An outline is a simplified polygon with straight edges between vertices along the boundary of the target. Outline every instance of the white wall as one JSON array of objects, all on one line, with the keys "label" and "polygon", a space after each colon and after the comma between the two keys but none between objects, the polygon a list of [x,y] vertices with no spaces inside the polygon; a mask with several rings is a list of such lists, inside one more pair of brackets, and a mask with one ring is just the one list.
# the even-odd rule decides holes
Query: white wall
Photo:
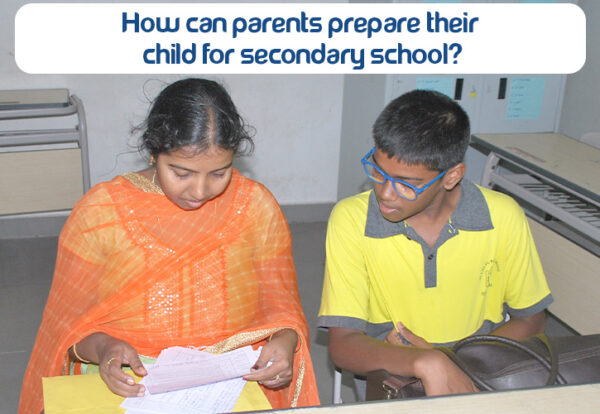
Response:
[{"label": "white wall", "polygon": [[600,77],[598,69],[600,68],[600,49],[597,44],[600,37],[600,2],[596,0],[581,0],[577,3],[585,13],[587,22],[586,27],[587,43],[585,64],[580,71],[567,77],[559,128],[560,132],[577,139],[587,132],[600,132]]},{"label": "white wall", "polygon": [[[281,204],[305,204],[334,202],[337,198],[337,189],[343,91],[343,75],[291,75],[261,76],[241,75],[208,76],[222,81],[227,87],[240,111],[250,124],[256,128],[256,151],[252,157],[243,159],[237,164],[253,178],[263,182],[274,194]],[[29,2],[22,0],[3,0],[0,9],[0,89],[67,88],[83,100],[87,115],[91,178],[92,184],[107,180],[120,173],[143,168],[145,163],[135,149],[136,141],[129,136],[130,127],[142,121],[148,108],[148,102],[165,83],[178,79],[184,76],[108,75],[31,75],[21,72],[14,62],[14,17],[19,7]],[[0,131],[5,128],[0,122]]]},{"label": "white wall", "polygon": [[[384,75],[336,76],[283,75],[273,76],[212,76],[226,84],[241,112],[257,130],[255,155],[236,164],[252,177],[266,184],[282,204],[304,204],[333,202],[339,198],[355,193],[362,182],[354,182],[363,175],[355,156],[370,142],[370,128],[376,114],[385,102],[379,102]],[[91,173],[93,183],[110,179],[117,174],[142,168],[145,163],[135,151],[135,142],[129,135],[129,128],[143,119],[148,107],[148,99],[153,97],[164,83],[180,78],[176,76],[110,75],[28,75],[19,70],[14,61],[14,16],[19,7],[26,4],[27,0],[3,0],[0,9],[0,89],[65,87],[82,98],[86,108],[89,130]],[[600,2],[593,0],[580,0],[579,4],[586,14],[588,35],[587,62],[581,71],[568,77],[559,131],[579,139],[584,132],[600,131],[600,82],[595,68],[599,67],[600,53],[595,41],[600,35],[597,25],[600,17]],[[362,102],[368,108],[362,113],[356,104]],[[348,104],[352,99],[356,100],[354,105]],[[363,129],[359,124],[364,121]]]},{"label": "white wall", "polygon": [[385,99],[386,75],[346,75],[344,85],[344,98],[342,122],[342,137],[340,141],[340,154],[338,188],[338,199],[348,197],[372,187],[371,182],[367,178],[361,165],[360,160],[373,145],[372,126],[377,117],[387,103]]}]

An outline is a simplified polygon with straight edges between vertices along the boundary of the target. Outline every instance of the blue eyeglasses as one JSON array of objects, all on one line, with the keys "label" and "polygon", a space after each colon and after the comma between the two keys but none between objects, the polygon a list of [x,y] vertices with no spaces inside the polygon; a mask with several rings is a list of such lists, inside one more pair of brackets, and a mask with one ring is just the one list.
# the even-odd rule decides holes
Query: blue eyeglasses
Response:
[{"label": "blue eyeglasses", "polygon": [[392,182],[392,186],[397,194],[401,197],[407,200],[412,201],[416,200],[418,196],[439,179],[448,171],[444,170],[433,179],[425,185],[419,188],[405,181],[393,178],[387,174],[380,168],[376,165],[368,160],[373,154],[376,148],[374,146],[361,160],[365,172],[369,179],[378,184],[384,184],[388,180]]}]

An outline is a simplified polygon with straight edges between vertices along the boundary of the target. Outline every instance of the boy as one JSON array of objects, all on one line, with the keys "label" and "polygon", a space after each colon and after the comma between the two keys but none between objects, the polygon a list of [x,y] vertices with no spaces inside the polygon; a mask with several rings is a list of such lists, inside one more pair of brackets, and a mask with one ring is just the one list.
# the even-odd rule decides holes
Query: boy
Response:
[{"label": "boy", "polygon": [[435,350],[434,345],[450,344],[470,335],[491,333],[516,339],[524,338],[543,332],[545,328],[544,309],[553,301],[523,212],[516,202],[506,195],[477,186],[463,178],[465,171],[463,160],[470,140],[469,119],[460,106],[444,95],[431,91],[416,90],[401,96],[390,103],[379,116],[373,127],[375,146],[361,161],[367,175],[373,182],[373,190],[340,201],[333,210],[328,225],[326,250],[327,257],[319,326],[329,328],[329,351],[335,365],[361,375],[375,369],[385,369],[394,374],[421,378],[427,395],[475,392],[477,387],[445,355]]}]

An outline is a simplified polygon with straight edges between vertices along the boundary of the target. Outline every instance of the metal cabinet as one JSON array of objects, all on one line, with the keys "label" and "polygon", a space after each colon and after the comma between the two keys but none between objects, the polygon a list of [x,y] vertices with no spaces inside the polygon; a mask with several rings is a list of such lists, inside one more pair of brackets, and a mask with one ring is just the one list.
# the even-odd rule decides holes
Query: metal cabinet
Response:
[{"label": "metal cabinet", "polygon": [[544,134],[478,134],[473,137],[471,146],[487,156],[481,182],[483,186],[500,190],[513,196],[524,209],[529,218],[531,230],[555,301],[549,309],[552,313],[572,328],[582,334],[596,333],[600,324],[600,301],[600,224],[600,150],[561,134],[548,133]]}]

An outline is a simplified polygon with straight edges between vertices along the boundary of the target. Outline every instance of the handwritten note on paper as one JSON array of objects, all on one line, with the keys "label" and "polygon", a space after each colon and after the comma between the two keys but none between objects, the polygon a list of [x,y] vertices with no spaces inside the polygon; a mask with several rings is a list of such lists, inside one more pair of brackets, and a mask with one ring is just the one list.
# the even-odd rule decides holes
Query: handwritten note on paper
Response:
[{"label": "handwritten note on paper", "polygon": [[146,386],[151,394],[171,391],[203,385],[238,377],[248,374],[258,358],[260,351],[254,351],[250,345],[228,352],[216,355],[192,349],[180,348],[175,351],[167,351],[161,354],[146,378]]},{"label": "handwritten note on paper", "polygon": [[190,348],[174,347],[163,350],[153,366],[147,366],[148,375],[140,382],[146,386],[146,393],[145,397],[127,398],[121,405],[129,414],[186,413],[208,413],[231,412],[246,383],[241,377],[248,373],[258,358],[260,351],[249,346],[218,355]]},{"label": "handwritten note on paper", "polygon": [[[157,394],[147,394],[146,396],[137,398],[126,398],[120,407],[126,409],[126,414],[177,414],[181,413],[198,414],[231,412],[235,405],[246,383],[242,378],[236,378],[192,388]],[[145,383],[143,379],[141,383]]]},{"label": "handwritten note on paper", "polygon": [[418,77],[416,83],[416,89],[434,90],[443,94],[453,99],[454,93],[454,85],[455,79],[452,77]]},{"label": "handwritten note on paper", "polygon": [[542,108],[546,79],[545,77],[520,77],[511,79],[510,92],[506,115],[506,119],[513,120],[535,120],[540,118]]}]

